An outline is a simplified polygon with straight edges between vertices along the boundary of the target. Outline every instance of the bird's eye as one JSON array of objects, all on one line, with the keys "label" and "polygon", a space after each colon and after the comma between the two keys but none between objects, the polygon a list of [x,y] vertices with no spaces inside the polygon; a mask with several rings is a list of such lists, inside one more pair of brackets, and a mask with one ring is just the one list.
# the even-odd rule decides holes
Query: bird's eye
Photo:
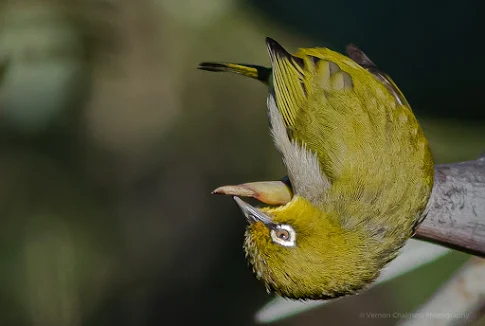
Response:
[{"label": "bird's eye", "polygon": [[296,232],[290,225],[284,224],[280,225],[278,225],[273,229],[271,231],[271,237],[273,241],[274,242],[280,245],[287,247],[291,247],[295,246],[296,242]]},{"label": "bird's eye", "polygon": [[280,230],[275,231],[276,237],[277,237],[282,240],[288,240],[290,236],[288,231],[283,229],[278,229]]}]

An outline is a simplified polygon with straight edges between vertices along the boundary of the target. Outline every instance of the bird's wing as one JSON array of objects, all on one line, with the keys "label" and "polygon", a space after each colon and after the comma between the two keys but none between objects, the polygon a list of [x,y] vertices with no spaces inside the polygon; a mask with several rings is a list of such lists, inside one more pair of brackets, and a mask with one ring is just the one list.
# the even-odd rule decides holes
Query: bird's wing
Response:
[{"label": "bird's wing", "polygon": [[271,89],[274,93],[279,111],[281,112],[286,127],[292,129],[296,122],[299,112],[305,104],[307,100],[307,92],[304,83],[305,79],[304,64],[303,59],[291,55],[274,40],[268,38],[267,41],[268,52],[269,52],[273,70],[273,81],[270,83]]},{"label": "bird's wing", "polygon": [[390,76],[381,71],[371,59],[361,50],[353,44],[349,44],[346,48],[346,51],[349,57],[358,64],[373,74],[377,79],[381,81],[386,88],[390,91],[398,102],[398,103],[407,107],[410,109],[411,108],[408,102],[403,94],[394,82],[390,77]]},{"label": "bird's wing", "polygon": [[[285,123],[286,133],[273,131],[273,136],[284,158],[295,193],[319,201],[322,197],[334,192],[334,198],[340,198],[342,193],[370,205],[376,197],[394,203],[404,192],[402,185],[411,184],[405,180],[410,178],[418,180],[426,178],[426,188],[429,184],[427,176],[432,162],[427,143],[407,102],[392,80],[372,66],[366,66],[343,55],[324,48],[300,49],[293,57],[280,47],[268,42],[273,70],[273,91],[277,108]],[[326,182],[312,181],[321,173]],[[389,196],[381,196],[382,191]],[[285,135],[290,141],[284,141]]]},{"label": "bird's wing", "polygon": [[[270,111],[270,118],[273,129],[273,134],[278,148],[282,152],[295,193],[300,193],[298,189],[309,183],[314,183],[309,179],[314,178],[319,174],[323,174],[327,180],[327,189],[330,180],[336,177],[335,171],[343,162],[342,152],[349,135],[345,131],[341,132],[334,130],[360,117],[357,115],[348,119],[334,115],[336,111],[342,114],[343,110],[333,107],[335,101],[340,101],[344,106],[348,92],[353,86],[352,77],[346,72],[342,70],[336,62],[345,56],[327,57],[327,54],[336,53],[327,49],[307,49],[292,56],[275,41],[268,39],[267,45],[271,60],[273,73],[270,80],[271,94],[276,102],[277,110],[283,119],[285,132],[278,128],[275,114]],[[319,188],[316,185],[310,188],[321,193],[326,189]],[[305,198],[309,196],[308,191],[304,191]],[[289,138],[290,142],[286,142],[285,138]]]}]

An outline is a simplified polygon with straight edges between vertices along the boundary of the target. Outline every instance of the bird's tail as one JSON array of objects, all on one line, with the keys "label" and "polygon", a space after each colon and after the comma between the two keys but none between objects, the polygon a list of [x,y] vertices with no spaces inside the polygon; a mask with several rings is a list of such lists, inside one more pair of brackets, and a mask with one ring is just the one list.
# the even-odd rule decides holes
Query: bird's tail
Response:
[{"label": "bird's tail", "polygon": [[259,80],[266,84],[268,84],[271,73],[271,69],[265,67],[254,65],[245,64],[227,63],[208,62],[204,62],[199,64],[198,69],[209,71],[220,72],[230,72],[238,74]]}]

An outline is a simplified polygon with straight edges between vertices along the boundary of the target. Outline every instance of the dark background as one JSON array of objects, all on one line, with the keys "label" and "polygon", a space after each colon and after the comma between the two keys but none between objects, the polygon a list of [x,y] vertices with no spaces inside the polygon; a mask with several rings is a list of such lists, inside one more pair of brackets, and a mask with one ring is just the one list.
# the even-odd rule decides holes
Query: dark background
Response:
[{"label": "dark background", "polygon": [[[219,185],[280,178],[285,172],[269,136],[265,110],[266,89],[261,83],[237,77],[196,71],[198,62],[212,60],[269,64],[264,43],[266,35],[276,39],[292,53],[299,47],[327,46],[342,52],[348,42],[358,44],[381,69],[389,73],[409,100],[430,141],[437,163],[474,159],[485,150],[485,129],[483,39],[485,24],[480,1],[244,1],[229,0],[47,1],[1,1],[0,11],[0,325],[162,325],[203,324],[252,325],[255,312],[271,298],[247,268],[242,249],[245,220],[230,199],[210,196],[210,191]],[[283,321],[277,325],[314,325],[348,323],[392,325],[396,320],[358,318],[359,312],[413,312],[468,256],[455,252],[440,261],[366,293]]]}]

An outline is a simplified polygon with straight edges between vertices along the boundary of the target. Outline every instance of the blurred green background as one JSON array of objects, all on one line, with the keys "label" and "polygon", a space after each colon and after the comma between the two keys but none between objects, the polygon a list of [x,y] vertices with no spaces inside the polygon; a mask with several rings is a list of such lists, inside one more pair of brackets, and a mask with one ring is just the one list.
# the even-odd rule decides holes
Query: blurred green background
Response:
[{"label": "blurred green background", "polygon": [[[271,298],[247,267],[242,248],[245,220],[229,198],[212,197],[209,192],[219,185],[280,178],[286,174],[269,136],[265,107],[266,87],[254,81],[229,75],[208,74],[195,69],[199,62],[211,60],[269,64],[264,43],[265,35],[276,39],[291,52],[299,47],[328,46],[340,51],[351,41],[361,47],[383,70],[389,73],[407,96],[430,141],[437,163],[474,159],[485,149],[485,126],[483,44],[484,19],[480,16],[480,1],[418,1],[216,0],[129,0],[26,1],[0,1],[0,325],[210,325],[252,325],[256,310]],[[342,323],[393,325],[395,320],[358,318],[359,312],[413,312],[468,256],[455,252],[440,261],[366,293],[277,323],[281,325],[316,325]]]}]

